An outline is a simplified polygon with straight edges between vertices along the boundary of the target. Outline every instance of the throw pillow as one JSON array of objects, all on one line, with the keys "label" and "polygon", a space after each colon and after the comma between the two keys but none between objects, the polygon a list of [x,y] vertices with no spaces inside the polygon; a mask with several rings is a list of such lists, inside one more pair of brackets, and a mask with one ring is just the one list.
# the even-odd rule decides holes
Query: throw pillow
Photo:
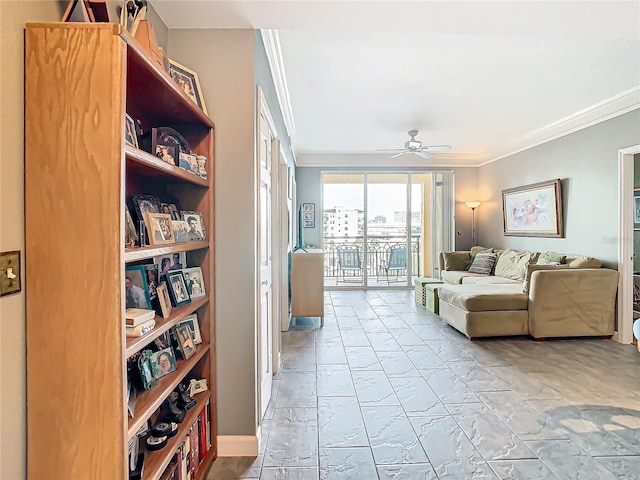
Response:
[{"label": "throw pillow", "polygon": [[506,249],[501,253],[496,262],[494,273],[495,276],[509,279],[524,281],[526,274],[526,266],[531,263],[535,263],[535,259],[537,258],[537,252],[523,252],[510,249]]},{"label": "throw pillow", "polygon": [[540,265],[560,265],[561,263],[562,262],[549,260],[545,258],[539,258],[537,264]]},{"label": "throw pillow", "polygon": [[470,254],[470,258],[468,264],[466,268],[467,269],[472,265],[475,258],[478,253],[493,253],[493,248],[490,248],[478,246],[473,246],[475,247],[471,247]]},{"label": "throw pillow", "polygon": [[469,273],[473,273],[486,275],[490,275],[492,269],[496,261],[497,255],[493,253],[478,253],[475,257],[473,262],[468,269]]},{"label": "throw pillow", "polygon": [[525,279],[523,282],[523,293],[529,293],[531,277],[532,273],[536,271],[543,270],[551,270],[564,269],[569,268],[568,265],[560,264],[555,265],[541,264],[528,264],[526,270],[526,274]]},{"label": "throw pillow", "polygon": [[469,259],[469,252],[454,252],[442,252],[444,263],[444,271],[462,271],[466,270],[468,265]]},{"label": "throw pillow", "polygon": [[541,254],[538,259],[537,264],[549,264],[544,261],[556,262],[559,264],[565,263],[566,255],[561,253],[551,252],[548,251]]}]

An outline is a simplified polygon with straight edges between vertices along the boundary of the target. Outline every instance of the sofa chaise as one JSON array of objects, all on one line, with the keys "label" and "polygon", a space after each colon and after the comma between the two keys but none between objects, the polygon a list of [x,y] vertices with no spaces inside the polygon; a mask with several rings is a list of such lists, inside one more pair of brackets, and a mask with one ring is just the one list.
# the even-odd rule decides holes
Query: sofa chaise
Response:
[{"label": "sofa chaise", "polygon": [[[619,275],[616,270],[601,267],[603,262],[591,257],[554,253],[523,252],[509,249],[500,251],[475,246],[471,251],[441,252],[440,257],[440,277],[444,284],[439,289],[439,314],[444,321],[470,338],[494,336],[528,335],[540,340],[552,337],[580,337],[585,336],[610,337],[614,332],[616,295]],[[480,273],[472,266],[494,256],[494,265]]]}]

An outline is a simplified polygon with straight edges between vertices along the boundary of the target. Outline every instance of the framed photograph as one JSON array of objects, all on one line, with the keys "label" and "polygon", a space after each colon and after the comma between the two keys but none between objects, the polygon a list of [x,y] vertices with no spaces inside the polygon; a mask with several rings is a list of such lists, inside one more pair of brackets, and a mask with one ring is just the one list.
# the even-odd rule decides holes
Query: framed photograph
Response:
[{"label": "framed photograph", "polygon": [[306,213],[308,212],[315,213],[315,204],[313,203],[303,203],[303,212]]},{"label": "framed photograph", "polygon": [[640,191],[636,192],[634,192],[634,228],[640,228]]},{"label": "framed photograph", "polygon": [[160,213],[163,213],[171,215],[172,220],[181,220],[180,215],[180,210],[176,202],[172,202],[160,201]]},{"label": "framed photograph", "polygon": [[202,297],[206,295],[202,272],[201,267],[190,267],[182,270],[189,295],[190,295],[191,299],[198,298]]},{"label": "framed photograph", "polygon": [[159,265],[159,273],[160,279],[170,271],[181,270],[186,267],[186,252],[174,252],[174,253],[154,258],[154,262]]},{"label": "framed photograph", "polygon": [[189,242],[188,228],[187,223],[182,220],[172,220],[171,222],[175,240],[178,243]]},{"label": "framed photograph", "polygon": [[178,341],[180,350],[185,360],[191,357],[195,353],[196,349],[189,327],[186,325],[177,325],[175,328],[176,333],[176,337]]},{"label": "framed photograph", "polygon": [[176,160],[175,162],[176,154],[175,147],[171,146],[163,145],[156,145],[154,150],[154,154],[163,161],[172,165],[176,165]]},{"label": "framed photograph", "polygon": [[176,371],[176,360],[172,347],[168,347],[168,348],[152,353],[150,357],[150,364],[155,379],[158,379],[172,372]]},{"label": "framed photograph", "polygon": [[181,211],[181,218],[187,223],[189,240],[205,240],[206,236],[204,226],[204,222],[202,214],[200,212],[190,211]]},{"label": "framed photograph", "polygon": [[158,280],[158,266],[154,264],[147,264],[142,266],[145,268],[147,282],[150,301],[153,304],[157,298],[157,288],[159,283]]},{"label": "framed photograph", "polygon": [[138,195],[133,195],[131,198],[131,202],[135,210],[135,212],[138,221],[146,221],[146,213],[160,213],[159,199],[153,195],[140,194]]},{"label": "framed photograph", "polygon": [[156,289],[159,304],[160,308],[160,313],[164,319],[169,318],[172,308],[171,300],[166,282],[161,282]]},{"label": "framed photograph", "polygon": [[174,306],[177,307],[190,303],[191,299],[188,292],[183,274],[179,271],[171,271],[166,274],[168,289]]},{"label": "framed photograph", "polygon": [[149,243],[152,245],[162,245],[175,243],[175,241],[171,224],[171,217],[169,214],[157,213],[146,213],[146,223],[149,234]]},{"label": "framed photograph", "polygon": [[186,325],[189,329],[192,335],[194,343],[195,345],[202,343],[202,340],[197,314],[194,313],[187,316],[181,321],[176,326]]},{"label": "framed photograph", "polygon": [[207,111],[203,97],[202,90],[197,73],[193,71],[173,60],[169,59],[169,73],[173,80],[175,81],[188,97],[192,99],[206,115]]},{"label": "framed photograph", "polygon": [[125,113],[125,126],[124,130],[125,134],[124,136],[125,142],[128,145],[138,148],[138,141],[136,131],[136,124],[132,117]]},{"label": "framed photograph", "polygon": [[132,308],[151,309],[150,299],[147,281],[147,277],[144,265],[137,265],[135,266],[127,266],[125,270],[125,290],[126,308]]},{"label": "framed photograph", "polygon": [[125,247],[134,247],[138,241],[138,237],[134,223],[130,213],[128,207],[125,206]]},{"label": "framed photograph", "polygon": [[200,176],[200,171],[198,163],[198,160],[196,155],[184,153],[179,153],[179,161],[178,166],[183,169],[187,171],[196,175]]},{"label": "framed photograph", "polygon": [[561,184],[560,178],[548,181],[502,190],[504,230],[504,236],[555,237],[564,237],[562,207]]}]

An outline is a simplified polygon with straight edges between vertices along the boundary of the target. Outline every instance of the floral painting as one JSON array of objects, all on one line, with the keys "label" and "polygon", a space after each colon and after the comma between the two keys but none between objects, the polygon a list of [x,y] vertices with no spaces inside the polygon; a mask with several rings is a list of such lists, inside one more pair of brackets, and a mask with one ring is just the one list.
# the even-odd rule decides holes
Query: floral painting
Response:
[{"label": "floral painting", "polygon": [[502,191],[503,202],[504,234],[514,236],[563,237],[561,186],[560,178],[552,181],[543,182],[505,190]]}]

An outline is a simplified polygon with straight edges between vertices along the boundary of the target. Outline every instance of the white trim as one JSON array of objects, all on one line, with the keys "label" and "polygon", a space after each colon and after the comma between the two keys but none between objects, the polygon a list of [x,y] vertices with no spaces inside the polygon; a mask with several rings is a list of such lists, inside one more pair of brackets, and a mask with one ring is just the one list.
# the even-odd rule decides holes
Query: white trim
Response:
[{"label": "white trim", "polygon": [[640,108],[640,86],[636,86],[545,126],[515,138],[504,145],[495,149],[484,152],[483,156],[486,160],[478,166],[483,166],[509,156],[559,138],[596,124]]},{"label": "white trim", "polygon": [[282,54],[277,30],[271,29],[260,29],[261,34],[276,91],[276,93],[284,121],[286,130],[292,145],[295,135],[295,126],[288,89]]},{"label": "white trim", "polygon": [[618,290],[618,330],[614,336],[615,341],[629,345],[632,341],[632,332],[633,316],[632,312],[633,296],[633,266],[634,244],[633,219],[634,159],[634,155],[640,153],[640,144],[618,150],[618,168],[619,172],[618,181],[619,202],[618,223],[619,227],[618,236],[619,240],[618,249],[618,270],[620,274]]},{"label": "white trim", "polygon": [[259,444],[258,435],[253,436],[249,435],[244,436],[236,435],[217,435],[217,449],[218,457],[258,456],[259,450]]}]

